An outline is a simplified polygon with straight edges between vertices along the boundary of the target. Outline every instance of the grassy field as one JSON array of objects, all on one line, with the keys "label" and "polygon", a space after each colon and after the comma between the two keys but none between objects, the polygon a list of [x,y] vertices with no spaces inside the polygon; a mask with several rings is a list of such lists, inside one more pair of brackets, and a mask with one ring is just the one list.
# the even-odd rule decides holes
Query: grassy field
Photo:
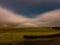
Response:
[{"label": "grassy field", "polygon": [[[14,28],[6,27],[8,28],[3,27],[5,28],[0,28],[0,42],[3,43],[11,43],[24,41],[30,41],[43,40],[47,40],[56,39],[54,38],[42,38],[32,39],[28,39],[24,38],[24,35],[33,36],[43,36],[56,34],[60,34],[60,31],[58,30],[53,29],[48,27],[46,28],[41,28],[43,27],[39,28]],[[56,38],[57,38],[57,37],[56,36]]]},{"label": "grassy field", "polygon": [[27,36],[44,36],[56,34],[60,34],[60,30],[57,30],[56,28],[56,30],[52,28],[48,27],[46,27],[42,28],[44,27],[39,28],[41,27],[33,28],[35,27],[31,28],[33,27],[29,28],[20,28],[8,27],[0,27],[0,43],[13,43],[25,41],[31,41],[44,40],[51,40],[55,39],[60,38],[60,36],[58,37],[54,36],[56,37],[50,38],[34,38],[32,39],[24,38],[25,34]]}]

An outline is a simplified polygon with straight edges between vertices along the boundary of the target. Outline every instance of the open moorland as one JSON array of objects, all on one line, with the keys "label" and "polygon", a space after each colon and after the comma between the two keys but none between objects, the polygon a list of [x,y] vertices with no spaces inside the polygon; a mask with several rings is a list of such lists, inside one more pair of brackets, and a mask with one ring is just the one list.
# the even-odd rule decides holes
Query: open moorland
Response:
[{"label": "open moorland", "polygon": [[[44,41],[57,39],[58,38],[60,37],[60,29],[56,27],[55,28],[51,27],[35,27],[21,28],[16,28],[12,26],[9,27],[8,25],[8,27],[0,26],[0,41],[1,45],[4,44],[8,44],[12,45],[13,44],[14,45],[18,43],[19,41],[19,43],[22,42],[26,41],[24,42],[29,41],[35,41],[44,40]],[[53,35],[56,34],[58,35]],[[49,35],[50,35],[50,36],[49,37]],[[34,37],[33,38],[33,36],[34,36]],[[41,37],[40,38],[40,36],[41,36]],[[44,39],[44,37],[45,37],[45,38]]]}]

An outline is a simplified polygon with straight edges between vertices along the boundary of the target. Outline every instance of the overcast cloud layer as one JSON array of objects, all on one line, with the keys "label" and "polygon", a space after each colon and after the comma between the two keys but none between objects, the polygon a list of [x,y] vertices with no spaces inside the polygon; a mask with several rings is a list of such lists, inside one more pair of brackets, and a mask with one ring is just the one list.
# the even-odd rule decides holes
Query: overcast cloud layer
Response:
[{"label": "overcast cloud layer", "polygon": [[[60,0],[0,0],[0,24],[4,24],[13,25],[24,27],[22,26],[27,27],[60,27]],[[31,17],[32,17],[32,18],[31,19]],[[33,17],[34,17],[34,18],[33,19]]]},{"label": "overcast cloud layer", "polygon": [[0,24],[6,24],[11,25],[9,24],[18,26],[23,27],[23,26],[26,27],[60,27],[60,9],[53,10],[48,12],[46,12],[42,14],[41,14],[38,16],[34,18],[30,18],[17,14],[14,12],[5,8],[1,6],[0,7]]}]

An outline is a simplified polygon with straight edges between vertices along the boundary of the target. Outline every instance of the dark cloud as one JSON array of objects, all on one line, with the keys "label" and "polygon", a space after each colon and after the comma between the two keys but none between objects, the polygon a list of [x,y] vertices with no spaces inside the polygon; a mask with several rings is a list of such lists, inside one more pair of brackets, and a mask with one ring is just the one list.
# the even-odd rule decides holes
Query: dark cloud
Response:
[{"label": "dark cloud", "polygon": [[60,0],[0,0],[0,4],[6,5],[17,6],[24,7],[29,6],[33,6],[42,5],[46,5],[44,4],[48,5],[59,4],[60,4]]}]

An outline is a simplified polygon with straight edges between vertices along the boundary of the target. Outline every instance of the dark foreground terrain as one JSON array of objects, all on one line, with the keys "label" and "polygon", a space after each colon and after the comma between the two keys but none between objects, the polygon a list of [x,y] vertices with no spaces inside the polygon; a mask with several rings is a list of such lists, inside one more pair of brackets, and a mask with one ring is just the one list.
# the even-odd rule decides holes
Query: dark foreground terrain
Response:
[{"label": "dark foreground terrain", "polygon": [[55,40],[44,41],[26,41],[22,42],[10,43],[0,43],[0,45],[60,45],[60,39],[57,39]]}]

